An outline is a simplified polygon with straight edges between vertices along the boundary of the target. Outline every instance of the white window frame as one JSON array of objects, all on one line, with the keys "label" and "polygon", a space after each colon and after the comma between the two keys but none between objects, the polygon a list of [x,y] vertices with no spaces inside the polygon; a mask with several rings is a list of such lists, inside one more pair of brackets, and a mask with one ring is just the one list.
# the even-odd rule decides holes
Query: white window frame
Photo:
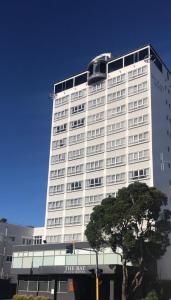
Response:
[{"label": "white window frame", "polygon": [[108,185],[112,184],[116,184],[120,183],[125,182],[126,178],[126,173],[122,172],[123,173],[118,173],[111,175],[106,176],[106,184]]},{"label": "white window frame", "polygon": [[86,181],[86,188],[90,188],[99,187],[103,186],[103,177],[98,177],[94,178],[88,179]]},{"label": "white window frame", "polygon": [[76,182],[71,182],[67,183],[67,191],[73,191],[71,192],[81,190],[83,189],[83,181],[74,181]]},{"label": "white window frame", "polygon": [[103,160],[98,160],[86,163],[86,172],[89,172],[102,169],[104,168],[104,160],[102,159]]},{"label": "white window frame", "polygon": [[128,176],[129,182],[134,181],[142,180],[144,179],[148,179],[150,175],[150,169],[148,168],[143,168],[145,169],[141,169],[130,171],[129,170]]}]

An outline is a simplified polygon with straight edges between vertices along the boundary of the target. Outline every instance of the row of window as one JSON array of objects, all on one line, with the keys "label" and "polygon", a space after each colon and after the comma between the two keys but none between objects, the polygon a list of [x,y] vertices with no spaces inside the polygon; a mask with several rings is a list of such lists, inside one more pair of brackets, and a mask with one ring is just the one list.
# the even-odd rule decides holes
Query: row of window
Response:
[{"label": "row of window", "polygon": [[[128,154],[128,161],[129,163],[141,161],[148,159],[149,159],[149,150],[143,150],[134,152]],[[117,155],[119,156],[110,157],[106,159],[106,167],[117,166],[122,165],[126,163],[126,155]],[[98,160],[86,163],[86,166],[85,171],[90,172],[88,171],[93,171],[102,169],[105,167],[104,164],[104,160],[102,159],[100,160]],[[84,164],[77,164],[79,165],[69,166],[67,169],[67,175],[72,175],[79,174],[84,172]],[[63,177],[66,175],[65,168],[61,168],[61,169],[52,170],[50,173],[50,179],[54,179],[58,178]]]},{"label": "row of window", "polygon": [[[84,157],[85,153],[86,153],[86,156],[93,155],[101,153],[103,153],[105,147],[104,143],[94,145],[86,147],[86,152],[85,149],[84,148],[78,149],[71,151],[68,152],[68,160],[71,160]],[[149,134],[147,131],[141,133],[128,136],[128,146],[130,146],[149,141]],[[126,138],[124,137],[122,138],[121,138],[109,141],[106,144],[106,149],[107,151],[111,151],[117,149],[122,148],[127,146]],[[51,164],[55,164],[57,163],[66,161],[67,158],[66,153],[62,153],[57,155],[53,155],[51,158]]]},{"label": "row of window", "polygon": [[[128,105],[128,112],[131,112],[138,109],[146,107],[148,104],[148,99],[146,96],[145,98],[141,98],[137,100],[129,102]],[[124,104],[111,109],[108,109],[107,112],[107,118],[109,118],[114,117],[123,113],[126,113],[126,104]],[[92,122],[104,120],[105,116],[105,114],[104,109],[103,111],[92,115],[88,116],[87,124],[91,124]],[[58,112],[54,114],[54,121],[58,120],[59,119],[64,118],[68,116],[68,109],[64,109],[64,110]],[[71,112],[72,111],[74,110],[75,111],[70,113],[72,114],[80,112],[85,111],[85,103],[71,108]],[[101,97],[94,100],[88,101],[95,106],[91,106],[91,108],[99,106],[103,103],[97,100],[101,99],[105,99],[105,97]],[[76,124],[71,123],[71,127],[70,125],[71,129],[73,125],[78,125]],[[111,96],[109,98],[113,99],[113,94],[111,94]],[[60,132],[60,126],[58,126],[59,130]],[[63,131],[63,128],[61,128],[61,131]]]},{"label": "row of window", "polygon": [[[128,174],[129,182],[132,181],[150,177],[149,176],[149,169],[147,168],[145,169],[133,171],[129,171]],[[109,175],[106,176],[106,184],[120,183],[125,182],[126,178],[126,173],[122,172],[117,174]],[[95,178],[87,179],[85,182],[85,188],[91,188],[103,186],[104,182],[104,178],[102,177],[99,177]],[[76,181],[68,183],[67,183],[66,187],[66,191],[68,192],[73,191],[82,190],[84,186],[83,181],[79,180],[81,181]],[[65,190],[65,185],[63,184],[58,184],[60,185],[50,186],[49,189],[49,195],[53,195],[59,193],[63,193]]]},{"label": "row of window", "polygon": [[[88,206],[100,204],[103,199],[104,199],[104,195],[102,194],[98,194],[96,195],[86,196],[84,202],[85,206]],[[67,199],[65,202],[65,208],[69,208],[81,207],[83,204],[83,198],[81,197],[76,197],[78,198]],[[63,200],[59,200],[57,201],[52,201],[48,202],[48,209],[49,211],[53,210],[57,210],[62,209],[64,208],[64,202]]]},{"label": "row of window", "polygon": [[[130,128],[134,126],[142,125],[148,122],[148,114],[128,119],[128,128]],[[107,128],[107,134],[125,129],[126,129],[126,121],[121,121],[108,125]],[[125,105],[124,105],[108,110],[107,113],[108,118],[111,118],[121,114],[125,114]],[[104,127],[103,127],[92,130],[87,131],[87,139],[96,137],[104,135]],[[104,112],[100,112],[95,114],[88,117],[88,124],[92,124],[95,122],[104,120]],[[81,127],[85,125],[85,118],[83,118],[70,122],[70,129],[77,128]],[[55,135],[59,133],[67,131],[67,124],[63,124],[53,128],[53,135]]]},{"label": "row of window", "polygon": [[[64,237],[64,242],[70,242],[77,241],[81,241],[81,233],[76,233],[72,234],[65,234]],[[50,235],[46,236],[46,239],[47,243],[61,243],[62,241],[62,236],[60,235]]]},{"label": "row of window", "polygon": [[[70,225],[81,225],[82,223],[82,215],[72,215],[74,216],[69,216],[65,217],[64,222],[64,224],[65,226]],[[63,222],[63,218],[61,217],[57,218],[51,218],[47,219],[47,227],[61,227]],[[84,224],[88,224],[88,223],[90,219],[90,214],[85,214],[84,217]]]},{"label": "row of window", "polygon": [[[132,80],[133,79],[147,74],[147,66],[143,66],[138,68],[137,68],[129,72],[128,73],[128,80]],[[125,82],[126,80],[126,73],[119,75],[112,78],[108,80],[107,84],[109,88]],[[105,82],[103,81],[101,81],[89,86],[89,92],[88,90],[89,95],[93,94],[102,90],[105,88]],[[81,90],[73,93],[71,95],[71,101],[74,101],[84,97],[87,96],[87,91],[85,88]],[[56,106],[67,103],[68,100],[69,102],[69,95],[66,96],[62,97],[61,97],[55,100],[55,106]]]}]

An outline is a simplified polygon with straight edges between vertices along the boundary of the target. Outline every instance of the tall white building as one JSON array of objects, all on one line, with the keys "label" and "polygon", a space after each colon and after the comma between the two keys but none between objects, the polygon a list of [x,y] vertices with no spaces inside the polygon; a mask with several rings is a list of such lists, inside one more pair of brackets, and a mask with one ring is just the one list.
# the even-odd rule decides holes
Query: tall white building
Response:
[{"label": "tall white building", "polygon": [[94,206],[100,203],[102,199],[108,195],[116,194],[119,189],[137,180],[144,182],[151,186],[155,186],[167,193],[170,201],[171,191],[171,74],[150,44],[137,50],[115,58],[109,53],[102,54],[91,61],[86,71],[71,77],[54,85],[54,91],[49,170],[45,230],[46,242],[58,242],[85,241],[84,231]]}]

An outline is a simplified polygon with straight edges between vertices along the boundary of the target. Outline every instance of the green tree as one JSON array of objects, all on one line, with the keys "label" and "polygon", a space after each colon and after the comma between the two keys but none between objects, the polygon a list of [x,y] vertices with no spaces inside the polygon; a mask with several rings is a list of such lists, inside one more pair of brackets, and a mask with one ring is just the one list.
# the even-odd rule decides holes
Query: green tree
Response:
[{"label": "green tree", "polygon": [[[90,221],[86,229],[85,234],[92,248],[98,251],[105,246],[109,246],[115,253],[119,251],[122,263],[122,300],[127,300],[130,295],[133,295],[143,282],[145,270],[147,271],[151,262],[155,262],[164,254],[169,243],[169,239],[168,235],[171,230],[170,218],[171,212],[166,208],[167,202],[167,198],[165,194],[153,187],[149,187],[143,183],[135,182],[127,187],[119,190],[116,198],[110,197],[103,200],[102,203],[94,208],[90,218]],[[136,269],[135,275],[128,287],[128,263],[131,263]]]}]

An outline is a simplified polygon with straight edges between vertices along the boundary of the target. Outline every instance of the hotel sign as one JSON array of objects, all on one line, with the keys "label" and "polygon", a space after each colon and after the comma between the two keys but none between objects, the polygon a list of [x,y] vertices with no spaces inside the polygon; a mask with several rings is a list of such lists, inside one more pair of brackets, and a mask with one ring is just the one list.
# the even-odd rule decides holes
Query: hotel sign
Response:
[{"label": "hotel sign", "polygon": [[65,268],[64,273],[75,274],[80,273],[78,274],[83,273],[87,273],[88,270],[87,270],[86,266],[78,265],[74,266],[70,265],[71,266],[65,266]]}]

